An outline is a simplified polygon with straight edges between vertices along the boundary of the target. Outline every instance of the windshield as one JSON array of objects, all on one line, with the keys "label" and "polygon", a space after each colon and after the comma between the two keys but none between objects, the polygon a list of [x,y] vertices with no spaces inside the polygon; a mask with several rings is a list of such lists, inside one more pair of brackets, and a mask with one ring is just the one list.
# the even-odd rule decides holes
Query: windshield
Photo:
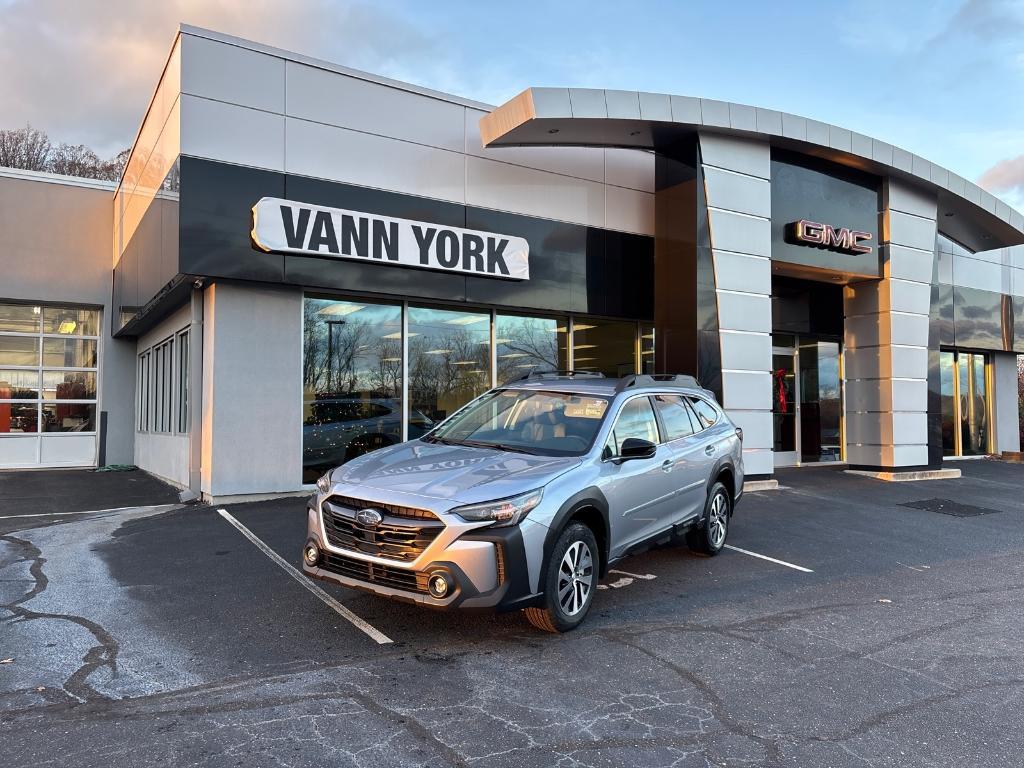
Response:
[{"label": "windshield", "polygon": [[487,447],[533,454],[555,456],[578,456],[586,452],[592,444],[609,405],[608,399],[600,396],[581,395],[544,391],[505,389],[488,394],[455,414],[427,436],[424,440],[455,444]]}]

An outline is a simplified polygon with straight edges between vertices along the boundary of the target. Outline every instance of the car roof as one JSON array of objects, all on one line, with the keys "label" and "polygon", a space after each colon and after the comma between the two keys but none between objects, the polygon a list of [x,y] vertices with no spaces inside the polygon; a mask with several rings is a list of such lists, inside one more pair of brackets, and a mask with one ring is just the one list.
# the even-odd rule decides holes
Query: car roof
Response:
[{"label": "car roof", "polygon": [[639,374],[616,378],[605,377],[594,375],[569,375],[531,374],[503,385],[501,389],[516,389],[540,391],[555,391],[576,394],[587,394],[613,397],[621,393],[646,392],[668,392],[697,395],[714,399],[713,394],[699,385],[692,376],[676,375],[660,375],[654,376]]}]

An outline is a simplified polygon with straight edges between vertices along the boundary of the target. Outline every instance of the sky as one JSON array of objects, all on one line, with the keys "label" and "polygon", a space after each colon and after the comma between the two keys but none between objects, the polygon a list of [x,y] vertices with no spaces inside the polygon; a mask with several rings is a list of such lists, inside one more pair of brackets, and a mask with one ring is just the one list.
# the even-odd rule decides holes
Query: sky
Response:
[{"label": "sky", "polygon": [[488,103],[500,104],[529,86],[620,88],[715,98],[786,111],[846,127],[906,149],[977,182],[1024,212],[1024,0],[831,0],[607,2],[603,0],[511,3],[407,0],[160,0],[0,0],[0,128],[32,124],[47,131],[53,140],[88,144],[106,157],[131,144],[167,56],[178,21],[205,27]]}]

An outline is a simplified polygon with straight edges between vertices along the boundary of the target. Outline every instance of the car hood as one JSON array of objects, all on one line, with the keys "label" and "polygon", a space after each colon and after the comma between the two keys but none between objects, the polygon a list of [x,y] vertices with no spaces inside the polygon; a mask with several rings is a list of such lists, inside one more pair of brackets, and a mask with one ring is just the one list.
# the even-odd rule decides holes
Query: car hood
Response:
[{"label": "car hood", "polygon": [[581,463],[579,457],[546,457],[474,447],[437,444],[416,440],[374,451],[358,458],[337,469],[331,477],[334,482],[467,504],[512,496],[538,488]]}]

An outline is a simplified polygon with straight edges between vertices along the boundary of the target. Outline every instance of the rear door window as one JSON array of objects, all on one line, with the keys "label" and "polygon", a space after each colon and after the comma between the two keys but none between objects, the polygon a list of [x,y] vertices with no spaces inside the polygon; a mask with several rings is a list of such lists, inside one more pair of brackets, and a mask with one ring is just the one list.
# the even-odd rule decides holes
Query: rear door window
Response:
[{"label": "rear door window", "polygon": [[720,415],[715,408],[701,398],[690,398],[690,402],[700,421],[704,428],[708,428],[719,421]]},{"label": "rear door window", "polygon": [[664,440],[668,442],[692,435],[695,431],[699,431],[700,427],[694,424],[695,418],[682,396],[672,395],[656,395],[653,399],[665,431]]}]

